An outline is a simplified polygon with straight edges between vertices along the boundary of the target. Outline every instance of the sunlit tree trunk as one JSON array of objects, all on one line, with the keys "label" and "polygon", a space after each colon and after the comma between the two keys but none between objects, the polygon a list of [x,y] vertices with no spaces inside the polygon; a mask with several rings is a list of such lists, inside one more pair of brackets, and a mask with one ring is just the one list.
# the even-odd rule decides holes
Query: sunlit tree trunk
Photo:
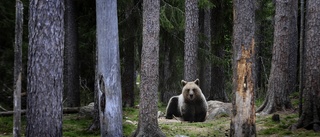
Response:
[{"label": "sunlit tree trunk", "polygon": [[234,95],[232,103],[233,109],[232,109],[230,129],[230,137],[249,137],[256,136],[255,115],[254,98],[255,84],[256,82],[254,77],[255,73],[255,55],[254,51],[255,47],[255,15],[254,0],[233,0],[234,17],[233,36],[233,93]]},{"label": "sunlit tree trunk", "polygon": [[158,102],[158,96],[159,74],[159,38],[160,24],[159,20],[160,10],[160,0],[143,0],[143,42],[141,58],[141,76],[140,95],[139,114],[139,118],[138,127],[133,136],[136,137],[164,137],[165,135],[158,126],[158,120],[157,116],[158,108],[157,104]]},{"label": "sunlit tree trunk", "polygon": [[23,4],[20,0],[16,0],[16,9],[15,36],[14,58],[14,109],[13,136],[16,137],[20,137],[21,135],[21,88],[22,68],[22,43],[23,27],[22,29],[23,23]]},{"label": "sunlit tree trunk", "polygon": [[102,137],[122,137],[123,132],[122,127],[122,101],[121,86],[119,46],[118,28],[117,5],[117,1],[101,0],[96,0],[97,38],[97,72],[96,70],[97,76],[96,81],[99,98],[100,131]]},{"label": "sunlit tree trunk", "polygon": [[276,0],[275,26],[274,33],[274,39],[272,60],[271,69],[268,86],[267,96],[263,104],[257,111],[263,114],[269,114],[278,111],[286,110],[292,108],[292,106],[289,98],[289,94],[292,93],[296,85],[296,81],[298,44],[297,18],[298,4],[297,0],[290,0],[286,1],[280,0]]},{"label": "sunlit tree trunk", "polygon": [[29,38],[27,80],[27,110],[26,114],[27,116],[26,137],[42,137],[44,136],[57,137],[62,137],[62,104],[63,82],[63,60],[64,38],[64,0],[31,0],[29,7]]},{"label": "sunlit tree trunk", "polygon": [[184,55],[184,80],[189,81],[193,81],[199,77],[198,70],[198,40],[199,26],[198,22],[199,18],[198,0],[185,0],[185,40]]},{"label": "sunlit tree trunk", "polygon": [[305,50],[304,57],[303,71],[304,69],[303,82],[302,80],[304,86],[303,91],[303,100],[302,113],[299,119],[297,124],[297,128],[313,129],[315,131],[320,131],[320,73],[320,34],[317,32],[320,32],[320,1],[316,0],[308,0],[306,4],[306,17],[305,38],[306,42],[304,46]]}]

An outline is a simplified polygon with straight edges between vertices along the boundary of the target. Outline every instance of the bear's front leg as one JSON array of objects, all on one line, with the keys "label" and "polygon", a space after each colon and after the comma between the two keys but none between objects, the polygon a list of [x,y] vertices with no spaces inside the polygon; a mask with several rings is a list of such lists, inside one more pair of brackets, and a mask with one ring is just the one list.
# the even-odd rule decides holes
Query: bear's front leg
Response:
[{"label": "bear's front leg", "polygon": [[195,121],[195,109],[191,106],[187,107],[184,111],[184,112],[182,116],[184,121],[189,121],[190,123]]}]

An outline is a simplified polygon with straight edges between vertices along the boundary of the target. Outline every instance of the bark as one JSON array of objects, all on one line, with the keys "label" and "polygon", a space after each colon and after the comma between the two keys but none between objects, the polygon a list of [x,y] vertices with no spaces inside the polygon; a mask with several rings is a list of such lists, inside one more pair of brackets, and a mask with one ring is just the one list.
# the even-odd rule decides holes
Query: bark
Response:
[{"label": "bark", "polygon": [[63,60],[64,38],[64,2],[61,0],[52,1],[38,0],[31,0],[29,7],[29,43],[28,52],[27,85],[27,118],[26,137],[51,136],[57,137],[62,136],[62,104],[63,82]]},{"label": "bark", "polygon": [[300,0],[300,30],[299,53],[299,117],[301,116],[302,112],[302,108],[303,92],[303,75],[304,71],[303,70],[304,54],[304,17],[305,7],[304,0]]},{"label": "bark", "polygon": [[141,77],[140,94],[139,115],[139,119],[138,128],[132,136],[137,136],[164,137],[165,135],[158,126],[158,121],[157,117],[158,107],[157,105],[158,101],[158,95],[159,73],[159,38],[160,24],[159,20],[160,8],[160,0],[143,0],[143,42],[141,58]]},{"label": "bark", "polygon": [[[167,31],[163,31],[160,35],[162,35],[162,44],[160,44],[160,55],[160,77],[159,90],[161,93],[161,100],[163,104],[167,104],[171,97],[177,95],[181,93],[181,89],[180,84],[181,79],[178,79],[183,75],[174,72],[177,71],[178,63],[176,62],[178,57],[181,57],[181,53],[177,54],[177,51],[180,50],[181,46],[176,43],[178,40],[174,37],[168,32]],[[175,45],[177,46],[172,46],[173,43],[177,44]]]},{"label": "bark", "polygon": [[[100,129],[100,121],[99,104],[99,98],[98,83],[96,82],[94,84],[94,114],[92,122],[88,128],[87,130],[90,131],[95,131],[99,129]],[[99,81],[98,80],[98,67],[97,69],[98,62],[97,64],[98,60],[98,56],[97,51],[96,49],[95,67],[95,81]]]},{"label": "bark", "polygon": [[261,25],[263,20],[261,16],[260,18],[259,15],[263,14],[263,10],[264,0],[256,0],[255,9],[255,13],[257,16],[256,20],[255,21],[256,30],[255,31],[255,42],[256,46],[255,51],[256,66],[256,70],[255,70],[257,75],[256,76],[257,85],[256,86],[257,91],[255,95],[256,98],[258,98],[261,96],[260,94],[262,90],[259,88],[262,88],[262,80],[261,78],[263,74],[261,70],[262,70],[262,63],[260,59],[260,50],[262,46],[263,39],[262,38],[262,25]]},{"label": "bark", "polygon": [[19,0],[17,0],[16,3],[16,9],[15,36],[14,58],[14,108],[13,135],[15,137],[20,137],[21,135],[21,88],[22,67],[22,43],[23,27],[22,29],[23,23],[23,3]]},{"label": "bark", "polygon": [[120,67],[119,45],[118,30],[117,3],[117,1],[96,0],[97,26],[97,64],[97,77],[96,81],[99,98],[99,104],[100,126],[101,136],[106,137],[122,137],[123,132],[122,125],[122,97],[121,90]]},{"label": "bark", "polygon": [[[215,64],[213,64],[212,69],[212,88],[211,93],[209,99],[210,100],[218,100],[224,102],[229,102],[229,100],[226,93],[225,88],[225,79],[224,66],[219,63]],[[225,46],[218,46],[220,47],[216,47],[216,50],[214,55],[221,59],[225,58],[224,57],[223,48]]]},{"label": "bark", "polygon": [[[161,93],[161,100],[163,104],[167,104],[171,97],[175,95],[178,95],[179,92],[176,92],[180,90],[174,90],[176,89],[172,86],[176,83],[171,81],[173,77],[173,68],[174,66],[172,60],[172,52],[173,48],[171,47],[170,46],[169,42],[166,41],[166,36],[164,36],[165,41],[162,48],[160,50],[161,53],[163,53],[163,62],[160,66],[160,81],[159,86]],[[170,34],[166,34],[164,35],[168,35]]]},{"label": "bark", "polygon": [[184,61],[184,80],[187,81],[193,81],[199,77],[198,70],[198,61],[197,63],[198,57],[198,40],[199,26],[198,22],[199,18],[198,0],[186,0],[185,3],[185,34]]},{"label": "bark", "polygon": [[203,29],[203,32],[205,37],[203,47],[203,53],[204,51],[203,58],[203,63],[201,63],[201,68],[200,77],[201,79],[200,86],[202,90],[202,91],[206,98],[210,97],[211,85],[211,68],[212,66],[210,58],[211,54],[210,55],[211,51],[211,11],[213,11],[209,8],[205,8],[207,9],[204,9]]},{"label": "bark", "polygon": [[135,71],[134,66],[134,50],[135,45],[134,43],[135,39],[134,35],[135,31],[137,31],[136,27],[131,27],[136,24],[134,24],[135,19],[133,15],[131,15],[132,13],[132,9],[134,6],[134,1],[128,1],[130,2],[126,5],[125,18],[126,21],[124,25],[124,29],[125,31],[123,32],[124,40],[123,44],[124,48],[123,54],[124,66],[122,74],[122,78],[123,100],[123,106],[126,107],[133,107],[134,105],[134,86],[135,82],[134,75]]},{"label": "bark", "polygon": [[297,29],[297,16],[298,2],[295,0],[291,0],[287,1],[277,0],[276,3],[275,24],[274,37],[273,54],[272,59],[271,70],[269,80],[267,95],[266,99],[262,105],[257,111],[263,114],[269,114],[277,111],[281,111],[293,108],[292,107],[289,96],[290,93],[292,93],[296,86],[297,58],[298,34]]},{"label": "bark", "polygon": [[224,61],[225,55],[224,50],[226,43],[224,36],[232,32],[227,32],[223,30],[224,26],[226,25],[228,20],[225,18],[227,18],[224,11],[228,9],[225,8],[227,7],[226,2],[220,1],[219,0],[214,3],[216,6],[213,10],[212,18],[213,26],[212,33],[213,37],[213,41],[212,56],[215,59],[212,64],[211,73],[211,91],[208,100],[217,100],[225,102],[228,102],[229,100],[226,93],[225,88],[225,82],[226,84],[225,77],[226,77],[225,70],[225,66],[222,62],[223,59]]},{"label": "bark", "polygon": [[254,0],[234,0],[233,3],[234,15],[233,38],[233,90],[234,96],[232,104],[233,106],[230,128],[230,136],[241,137],[256,136],[255,117],[254,98],[255,84],[256,82],[254,77],[255,73],[254,70],[255,60],[254,56],[255,42],[254,35],[255,37],[255,27]]},{"label": "bark", "polygon": [[314,33],[320,31],[320,1],[316,0],[310,0],[305,4],[307,4],[306,9],[306,27],[305,38],[306,42],[305,47],[304,62],[303,66],[304,74],[304,80],[302,81],[304,86],[303,91],[303,98],[304,98],[302,110],[302,114],[299,119],[297,124],[297,128],[301,128],[312,129],[317,132],[320,131],[320,122],[319,118],[320,114],[320,60],[320,33]]},{"label": "bark", "polygon": [[66,0],[65,3],[66,7],[65,14],[65,32],[66,30],[65,37],[65,68],[64,72],[65,76],[64,83],[65,106],[70,107],[79,107],[80,105],[79,74],[78,69],[79,71],[78,56],[78,39],[76,18],[76,14],[75,1],[73,0]]}]

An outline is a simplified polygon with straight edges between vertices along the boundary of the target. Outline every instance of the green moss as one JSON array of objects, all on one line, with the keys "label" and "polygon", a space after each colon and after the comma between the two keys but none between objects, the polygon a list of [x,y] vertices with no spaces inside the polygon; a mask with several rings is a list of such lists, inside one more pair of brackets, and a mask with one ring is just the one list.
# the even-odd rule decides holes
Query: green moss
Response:
[{"label": "green moss", "polygon": [[81,136],[86,137],[93,137],[100,136],[100,132],[98,131],[93,132],[87,131],[88,128],[92,122],[92,119],[88,118],[80,117],[77,116],[77,114],[69,114],[63,116],[63,136],[70,137],[77,137]]},{"label": "green moss", "polygon": [[[191,137],[211,137],[215,136],[217,137],[224,136],[229,134],[230,124],[230,117],[220,117],[210,121],[193,123],[185,122],[181,122],[163,123],[159,122],[159,126],[161,130],[165,133],[167,137],[173,137],[176,135],[185,135]],[[317,133],[311,130],[300,129],[293,131],[288,130],[287,128],[298,121],[298,114],[284,114],[280,113],[280,122],[274,122],[270,119],[272,115],[262,116],[257,116],[256,118],[257,136],[262,136],[320,136],[320,133]],[[63,115],[63,136],[68,137],[96,137],[100,136],[100,131],[91,132],[87,131],[87,129],[91,123],[93,119],[82,117],[80,117],[76,114]],[[135,108],[124,108],[123,111],[123,136],[130,136],[137,128],[137,123],[138,119],[139,109]],[[13,117],[0,117],[0,136],[12,136]],[[22,118],[22,134],[26,133],[25,132],[25,128],[26,122],[24,115]],[[160,105],[159,110],[165,110],[165,106]],[[134,125],[129,123],[125,122],[127,120],[133,121]]]},{"label": "green moss", "polygon": [[135,125],[129,124],[124,123],[123,126],[123,134],[124,136],[128,136],[132,135],[134,131],[135,131],[137,127]]},{"label": "green moss", "polygon": [[275,128],[266,128],[268,129],[264,129],[259,132],[258,135],[271,135],[276,134],[280,132],[280,130]]},{"label": "green moss", "polygon": [[11,117],[0,117],[0,136],[7,134],[8,134],[12,133],[13,122],[13,118]]}]

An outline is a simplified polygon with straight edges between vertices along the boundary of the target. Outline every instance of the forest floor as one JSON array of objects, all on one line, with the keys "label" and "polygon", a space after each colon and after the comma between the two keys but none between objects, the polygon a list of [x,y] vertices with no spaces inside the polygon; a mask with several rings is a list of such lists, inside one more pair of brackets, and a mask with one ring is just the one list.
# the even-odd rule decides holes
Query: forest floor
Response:
[{"label": "forest floor", "polygon": [[[223,137],[229,134],[230,123],[230,119],[228,116],[222,115],[213,120],[204,122],[193,123],[183,122],[175,119],[171,120],[168,120],[162,117],[159,118],[159,125],[162,131],[169,137],[173,137],[176,135],[183,135],[191,137]],[[311,130],[299,129],[294,131],[290,131],[289,128],[292,124],[296,123],[298,119],[298,114],[295,112],[279,112],[280,118],[280,122],[275,122],[271,120],[272,115],[260,116],[256,116],[256,125],[257,135],[263,137],[280,137],[284,136],[289,137],[297,137],[316,136],[320,137],[320,133],[317,133]],[[63,136],[68,137],[100,137],[99,131],[92,132],[88,132],[87,129],[90,124],[93,120],[91,118],[81,117],[76,114],[65,114],[63,118]],[[124,124],[123,123],[124,136],[130,136],[137,127],[138,115],[138,108],[125,108],[123,112]],[[0,117],[0,136],[8,137],[12,136],[12,125],[13,117]],[[25,132],[25,116],[22,116],[22,131],[23,137]],[[162,111],[166,108],[164,107],[160,107],[159,110]]]}]

